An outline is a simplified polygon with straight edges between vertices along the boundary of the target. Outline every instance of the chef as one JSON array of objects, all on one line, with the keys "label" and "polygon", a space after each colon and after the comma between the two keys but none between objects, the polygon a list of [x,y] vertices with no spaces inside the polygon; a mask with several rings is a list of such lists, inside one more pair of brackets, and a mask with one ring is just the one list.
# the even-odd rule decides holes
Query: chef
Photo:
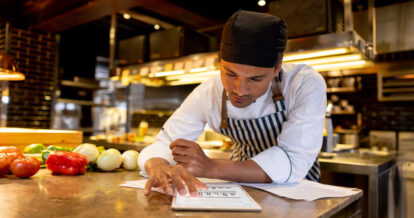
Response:
[{"label": "chef", "polygon": [[[173,194],[173,184],[181,195],[186,194],[186,186],[192,196],[197,196],[197,190],[206,186],[195,177],[214,178],[240,182],[262,183],[266,182],[283,183],[292,183],[304,178],[315,181],[319,180],[320,174],[317,156],[322,144],[323,127],[326,104],[326,87],[323,77],[308,65],[282,64],[283,53],[286,47],[287,37],[287,27],[285,21],[275,16],[258,12],[238,11],[226,23],[223,30],[220,50],[221,60],[220,75],[212,78],[196,87],[163,126],[163,130],[157,136],[154,143],[144,149],[141,153],[138,161],[142,174],[147,174],[149,178],[146,184],[144,194],[148,195],[152,187],[161,187],[168,194]],[[200,146],[195,141],[207,125],[215,131],[231,138],[234,144],[231,160],[220,160],[207,158]]]}]

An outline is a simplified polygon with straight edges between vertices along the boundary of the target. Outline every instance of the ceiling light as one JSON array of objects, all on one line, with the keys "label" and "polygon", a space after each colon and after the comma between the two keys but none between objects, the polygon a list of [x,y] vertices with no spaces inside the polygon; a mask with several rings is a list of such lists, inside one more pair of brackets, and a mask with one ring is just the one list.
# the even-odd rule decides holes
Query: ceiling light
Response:
[{"label": "ceiling light", "polygon": [[220,70],[212,70],[214,71],[209,71],[197,73],[190,73],[178,75],[171,75],[166,77],[166,80],[174,80],[186,78],[187,79],[195,79],[199,77],[207,77],[214,76],[220,74]]},{"label": "ceiling light", "polygon": [[333,49],[314,50],[312,51],[300,52],[288,53],[284,55],[283,60],[285,62],[303,59],[314,58],[325,56],[343,54],[351,52],[349,48],[335,48]]},{"label": "ceiling light", "polygon": [[160,25],[159,24],[155,24],[154,27],[155,30],[159,30],[160,29]]},{"label": "ceiling light", "polygon": [[264,0],[259,0],[257,3],[258,5],[262,7],[266,5],[266,1]]},{"label": "ceiling light", "polygon": [[207,67],[202,67],[198,68],[194,68],[190,69],[190,73],[194,73],[199,72],[207,71]]},{"label": "ceiling light", "polygon": [[131,17],[132,16],[127,13],[124,13],[123,15],[124,19],[125,19],[129,20]]},{"label": "ceiling light", "polygon": [[183,74],[186,72],[183,70],[177,70],[173,71],[165,71],[154,73],[154,75],[150,75],[150,77],[162,77],[172,75],[176,75]]},{"label": "ceiling light", "polygon": [[309,59],[300,60],[294,61],[286,61],[285,63],[303,64],[312,65],[310,66],[321,64],[335,63],[339,62],[354,61],[363,60],[363,56],[360,54],[347,54],[343,55],[340,55],[324,57]]},{"label": "ceiling light", "polygon": [[327,64],[315,65],[311,67],[315,69],[315,70],[322,71],[337,69],[345,69],[361,67],[371,64],[371,62],[368,62],[364,60],[357,60],[359,61],[354,61],[335,63]]}]

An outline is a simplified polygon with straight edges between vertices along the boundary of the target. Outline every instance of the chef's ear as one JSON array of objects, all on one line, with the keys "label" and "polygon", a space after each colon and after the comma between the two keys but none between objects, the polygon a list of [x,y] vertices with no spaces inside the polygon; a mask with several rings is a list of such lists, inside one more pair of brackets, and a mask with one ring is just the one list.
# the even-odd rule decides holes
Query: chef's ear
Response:
[{"label": "chef's ear", "polygon": [[283,64],[278,64],[275,68],[274,77],[277,77],[280,71],[281,71],[282,65]]}]

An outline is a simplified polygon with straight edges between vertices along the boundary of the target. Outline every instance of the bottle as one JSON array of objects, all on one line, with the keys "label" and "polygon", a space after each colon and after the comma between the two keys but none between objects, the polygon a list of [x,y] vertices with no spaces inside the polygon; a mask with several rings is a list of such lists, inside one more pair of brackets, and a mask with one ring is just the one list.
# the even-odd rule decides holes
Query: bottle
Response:
[{"label": "bottle", "polygon": [[143,138],[146,134],[147,134],[148,130],[149,127],[148,122],[147,122],[144,120],[142,120],[139,125],[138,132],[138,136]]}]

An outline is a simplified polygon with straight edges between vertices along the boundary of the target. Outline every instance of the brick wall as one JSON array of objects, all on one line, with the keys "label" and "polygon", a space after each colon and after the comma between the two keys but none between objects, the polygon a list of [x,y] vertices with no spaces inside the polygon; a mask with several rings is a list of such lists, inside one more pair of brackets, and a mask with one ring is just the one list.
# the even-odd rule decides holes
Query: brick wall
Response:
[{"label": "brick wall", "polygon": [[[339,95],[341,99],[346,99],[353,105],[355,105],[355,110],[362,113],[362,130],[381,130],[404,131],[414,131],[414,101],[399,101],[381,102],[377,100],[377,74],[370,74],[368,75],[361,75],[361,88],[357,93]],[[346,127],[356,123],[356,116],[334,116],[334,125],[340,125]]]},{"label": "brick wall", "polygon": [[[22,81],[9,81],[9,92],[10,98],[7,113],[7,127],[14,127],[39,128],[50,128],[51,120],[52,103],[55,84],[55,76],[56,44],[55,35],[48,33],[43,33],[14,28],[10,28],[10,49],[9,54],[15,58],[18,64],[20,71],[25,75],[26,79]],[[0,34],[0,45],[5,43],[4,34]],[[2,26],[0,32],[5,32],[5,26]]]},{"label": "brick wall", "polygon": [[374,130],[382,130],[405,131],[414,131],[414,101],[401,101],[379,102],[377,99],[377,79],[376,75],[363,76],[363,84],[364,86],[361,95],[361,100],[363,119],[363,128]]}]

